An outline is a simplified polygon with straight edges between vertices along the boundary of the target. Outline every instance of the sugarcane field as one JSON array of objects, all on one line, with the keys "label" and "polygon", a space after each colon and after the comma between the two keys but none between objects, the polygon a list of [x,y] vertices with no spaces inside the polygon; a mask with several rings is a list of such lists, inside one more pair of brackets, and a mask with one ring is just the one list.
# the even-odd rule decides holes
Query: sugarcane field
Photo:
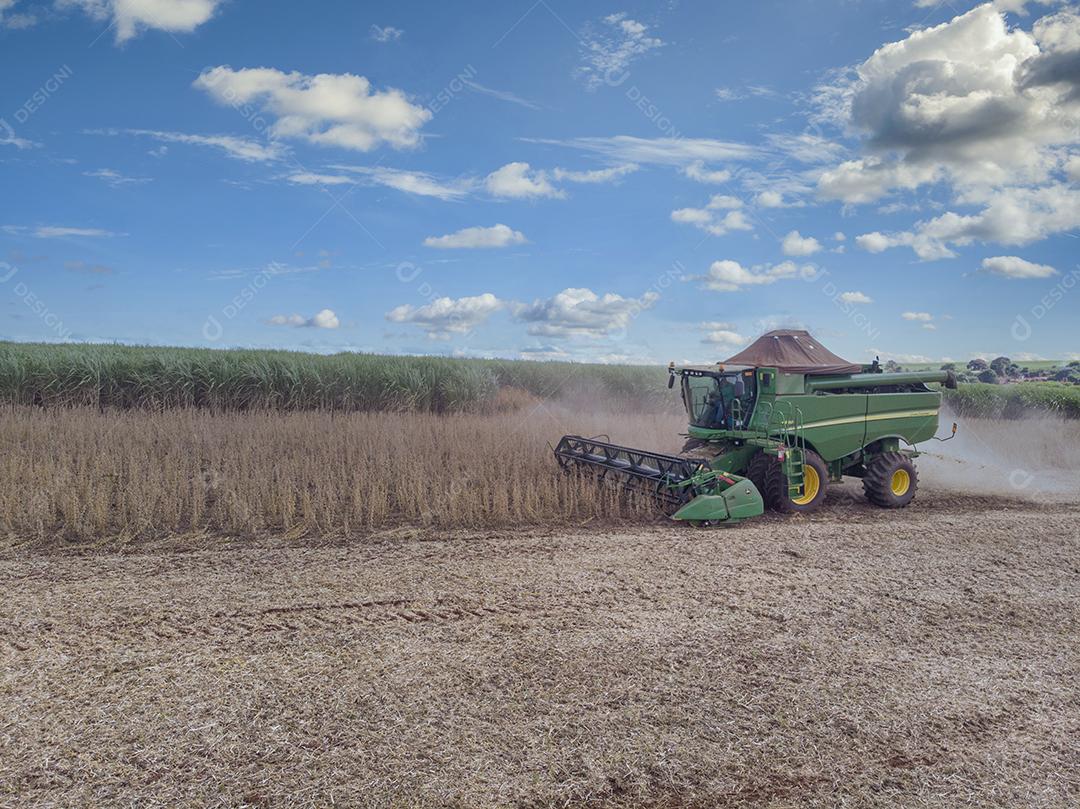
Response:
[{"label": "sugarcane field", "polygon": [[1080,800],[1080,285],[1080,10],[1068,2],[1003,0],[780,3],[367,2],[257,3],[252,0],[0,0],[0,475],[0,809],[60,807],[294,809],[1074,809]]}]

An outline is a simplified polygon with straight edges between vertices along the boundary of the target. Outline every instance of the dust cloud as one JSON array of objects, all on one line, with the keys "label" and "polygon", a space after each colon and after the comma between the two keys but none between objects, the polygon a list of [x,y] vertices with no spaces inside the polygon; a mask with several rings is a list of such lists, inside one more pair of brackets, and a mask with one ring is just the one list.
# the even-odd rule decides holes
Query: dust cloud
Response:
[{"label": "dust cloud", "polygon": [[984,495],[995,493],[1014,498],[1036,500],[1072,500],[1080,496],[1080,423],[1045,417],[1010,420],[975,419],[957,417],[942,409],[940,434],[955,420],[959,425],[956,437],[946,442],[931,441],[920,445],[919,469],[923,487]]}]

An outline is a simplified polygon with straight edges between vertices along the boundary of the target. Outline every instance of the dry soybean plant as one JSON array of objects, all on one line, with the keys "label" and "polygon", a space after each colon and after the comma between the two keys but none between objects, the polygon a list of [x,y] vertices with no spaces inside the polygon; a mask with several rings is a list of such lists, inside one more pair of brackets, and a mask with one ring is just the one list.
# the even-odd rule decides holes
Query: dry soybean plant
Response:
[{"label": "dry soybean plant", "polygon": [[181,408],[160,411],[6,406],[0,413],[0,532],[12,540],[123,540],[189,533],[219,533],[231,535],[347,536],[398,525],[481,528],[580,523],[596,519],[642,518],[652,506],[621,491],[589,485],[559,473],[547,446],[565,432],[610,433],[612,438],[669,450],[677,449],[682,420],[671,415],[580,414],[535,401],[523,408],[524,396],[503,396],[507,412],[487,414],[276,412],[217,413]]}]

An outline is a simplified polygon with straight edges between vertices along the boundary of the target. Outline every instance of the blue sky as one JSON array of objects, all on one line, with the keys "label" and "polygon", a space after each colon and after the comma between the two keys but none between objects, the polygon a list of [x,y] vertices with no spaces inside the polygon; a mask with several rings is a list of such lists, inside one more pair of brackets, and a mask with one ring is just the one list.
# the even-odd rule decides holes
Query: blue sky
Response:
[{"label": "blue sky", "polygon": [[0,280],[0,338],[642,362],[722,360],[768,327],[805,326],[842,356],[934,360],[1000,353],[1027,359],[1080,357],[1076,252],[1080,207],[1080,15],[1061,3],[854,2],[754,3],[374,3],[229,0],[0,0]]}]

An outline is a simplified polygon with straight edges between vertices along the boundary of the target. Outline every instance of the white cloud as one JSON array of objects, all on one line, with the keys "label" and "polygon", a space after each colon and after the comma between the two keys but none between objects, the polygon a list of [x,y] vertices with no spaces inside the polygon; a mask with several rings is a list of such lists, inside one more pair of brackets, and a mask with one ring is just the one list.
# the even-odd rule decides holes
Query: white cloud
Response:
[{"label": "white cloud", "polygon": [[576,171],[559,168],[555,168],[552,172],[552,177],[557,181],[564,181],[594,184],[611,182],[640,169],[636,164],[625,164],[603,169],[583,171]]},{"label": "white cloud", "polygon": [[885,234],[874,232],[855,238],[857,245],[871,252],[880,252],[891,247],[910,246],[921,260],[930,260],[954,257],[955,253],[949,245],[967,246],[977,242],[995,243],[1009,245],[1025,245],[1058,233],[1066,232],[1080,227],[1080,189],[1063,184],[1052,184],[1043,187],[1029,188],[1007,188],[980,195],[970,194],[963,198],[970,201],[985,201],[985,207],[977,213],[969,215],[947,212],[933,219],[916,223],[913,230]]},{"label": "white cloud", "polygon": [[704,289],[721,292],[734,292],[746,286],[768,285],[781,280],[801,278],[806,279],[815,277],[818,271],[814,265],[807,264],[800,266],[789,260],[776,265],[762,265],[746,268],[734,260],[719,260],[712,263],[706,275],[698,276],[690,276],[685,280],[700,280]]},{"label": "white cloud", "polygon": [[1080,143],[1080,72],[1080,16],[1071,8],[1037,20],[1029,31],[1009,26],[1000,10],[987,2],[941,25],[913,32],[904,40],[884,45],[840,82],[818,88],[819,115],[861,136],[868,153],[822,173],[818,188],[823,197],[853,203],[870,202],[896,189],[911,189],[927,183],[948,182],[961,191],[1045,183],[1060,166],[1060,147]]},{"label": "white cloud", "polygon": [[844,242],[846,240],[846,236],[843,232],[837,231],[833,237],[834,241],[840,242]]},{"label": "white cloud", "polygon": [[166,143],[176,143],[220,149],[229,157],[246,162],[267,162],[279,160],[285,156],[286,150],[282,145],[271,141],[259,141],[241,137],[226,135],[214,135],[208,136],[166,131],[134,129],[107,129],[103,130],[86,130],[86,134],[94,134],[111,136],[128,135],[147,137]]},{"label": "white cloud", "polygon": [[233,69],[226,65],[205,70],[193,84],[219,103],[232,106],[259,104],[266,114],[277,117],[268,130],[276,138],[303,140],[317,145],[338,147],[366,152],[385,144],[397,149],[415,147],[420,141],[419,129],[432,117],[431,111],[410,102],[402,91],[393,88],[374,92],[368,79],[354,74],[326,74],[308,75],[297,72],[286,73],[272,68]]},{"label": "white cloud", "polygon": [[57,6],[62,9],[78,7],[97,20],[108,20],[115,31],[116,42],[121,43],[128,41],[147,29],[163,30],[172,33],[189,33],[212,18],[217,9],[224,4],[224,0],[57,0]]},{"label": "white cloud", "polygon": [[541,109],[540,105],[534,102],[516,95],[512,92],[491,88],[469,79],[462,78],[462,83],[474,91],[503,101],[534,110]]},{"label": "white cloud", "polygon": [[849,291],[841,293],[840,298],[843,302],[853,304],[868,304],[873,303],[873,299],[867,295],[860,291]]},{"label": "white cloud", "polygon": [[711,209],[684,208],[673,211],[670,216],[672,221],[684,224],[690,224],[715,236],[721,236],[733,231],[745,231],[753,228],[743,212],[739,210],[731,210],[721,218]]},{"label": "white cloud", "polygon": [[997,256],[984,258],[981,265],[983,271],[1009,278],[1018,279],[1047,278],[1059,273],[1053,266],[1034,263],[1015,256]]},{"label": "white cloud", "polygon": [[684,167],[681,172],[687,177],[698,182],[712,184],[722,184],[728,182],[731,178],[731,173],[726,170],[711,170],[707,169],[704,161],[697,160]]},{"label": "white cloud", "polygon": [[403,30],[390,26],[383,27],[373,24],[370,30],[372,39],[378,42],[384,43],[392,41],[396,41],[400,39],[404,32]]},{"label": "white cloud", "polygon": [[413,324],[422,328],[430,339],[448,339],[456,334],[467,334],[487,321],[490,316],[506,306],[506,302],[499,299],[492,293],[484,293],[477,296],[454,299],[447,297],[439,298],[424,306],[400,305],[386,314],[386,319],[392,322]]},{"label": "white cloud", "polygon": [[19,29],[23,29],[31,27],[37,23],[38,19],[34,14],[22,12],[12,13],[17,0],[0,0],[0,28]]},{"label": "white cloud", "polygon": [[376,185],[382,185],[400,191],[421,196],[428,196],[447,201],[455,201],[465,198],[477,185],[476,180],[469,178],[450,180],[442,180],[423,172],[402,170],[393,168],[344,165],[332,165],[331,169],[353,173],[361,177],[363,182]]},{"label": "white cloud", "polygon": [[818,164],[836,161],[847,151],[844,146],[822,136],[808,133],[786,133],[782,134],[774,133],[767,135],[767,141],[773,149],[783,155],[801,163],[812,164]]},{"label": "white cloud", "polygon": [[548,299],[539,299],[530,304],[520,304],[515,307],[515,318],[529,324],[528,333],[535,336],[600,338],[626,329],[633,318],[643,310],[651,307],[659,298],[659,293],[649,292],[639,298],[627,298],[614,293],[608,293],[601,296],[586,288],[568,288]]},{"label": "white cloud", "polygon": [[299,185],[317,185],[328,186],[352,184],[358,182],[355,178],[342,175],[332,175],[309,172],[297,172],[283,177],[289,182]]},{"label": "white cloud", "polygon": [[777,208],[786,207],[782,192],[771,190],[760,192],[755,198],[756,205],[766,208]]},{"label": "white cloud", "polygon": [[284,315],[276,315],[269,318],[267,322],[271,325],[312,328],[333,329],[339,328],[340,322],[336,314],[331,309],[322,309],[309,319],[298,314]]},{"label": "white cloud", "polygon": [[782,239],[782,250],[785,255],[794,256],[802,256],[811,255],[821,250],[822,246],[815,237],[804,237],[796,230],[792,230]]},{"label": "white cloud", "polygon": [[906,320],[920,322],[930,322],[933,318],[930,313],[922,312],[913,312],[910,311],[902,313],[901,317]]},{"label": "white cloud", "polygon": [[128,177],[114,170],[104,168],[91,171],[82,172],[84,176],[99,179],[111,186],[116,188],[128,185],[144,184],[152,181],[151,178],[142,178]]},{"label": "white cloud", "polygon": [[752,159],[761,153],[757,148],[743,144],[716,140],[675,137],[645,138],[623,135],[608,137],[583,137],[564,140],[551,139],[523,138],[527,142],[563,146],[601,155],[613,162],[625,162],[641,164],[683,166],[699,161],[710,163]]},{"label": "white cloud", "polygon": [[516,231],[503,224],[497,224],[491,227],[468,227],[451,234],[435,237],[428,237],[424,239],[424,245],[429,247],[447,249],[476,248],[497,248],[527,243],[527,239],[520,231]]},{"label": "white cloud", "polygon": [[711,210],[726,209],[737,209],[743,206],[742,200],[735,196],[718,194],[712,196],[706,207]]},{"label": "white cloud", "polygon": [[701,324],[706,334],[702,339],[702,343],[728,350],[733,350],[741,347],[748,342],[748,338],[735,331],[733,324],[710,322]]},{"label": "white cloud", "polygon": [[102,229],[94,228],[84,228],[60,226],[42,226],[30,227],[18,225],[3,225],[0,230],[10,235],[21,235],[26,234],[36,238],[48,239],[55,238],[81,237],[86,238],[101,238],[125,235]]},{"label": "white cloud", "polygon": [[539,170],[533,171],[527,162],[514,162],[505,165],[488,175],[484,181],[484,186],[492,196],[514,198],[533,198],[538,197],[561,198],[566,194],[549,183],[546,172]]},{"label": "white cloud", "polygon": [[615,85],[623,83],[632,62],[665,44],[661,39],[647,35],[647,26],[628,17],[624,11],[603,17],[602,26],[588,26],[579,38],[581,45],[583,63],[577,70],[577,75],[582,79],[589,90],[595,90],[609,83]]},{"label": "white cloud", "polygon": [[857,246],[871,253],[879,253],[893,246],[900,244],[894,238],[877,231],[856,236],[855,241]]}]

